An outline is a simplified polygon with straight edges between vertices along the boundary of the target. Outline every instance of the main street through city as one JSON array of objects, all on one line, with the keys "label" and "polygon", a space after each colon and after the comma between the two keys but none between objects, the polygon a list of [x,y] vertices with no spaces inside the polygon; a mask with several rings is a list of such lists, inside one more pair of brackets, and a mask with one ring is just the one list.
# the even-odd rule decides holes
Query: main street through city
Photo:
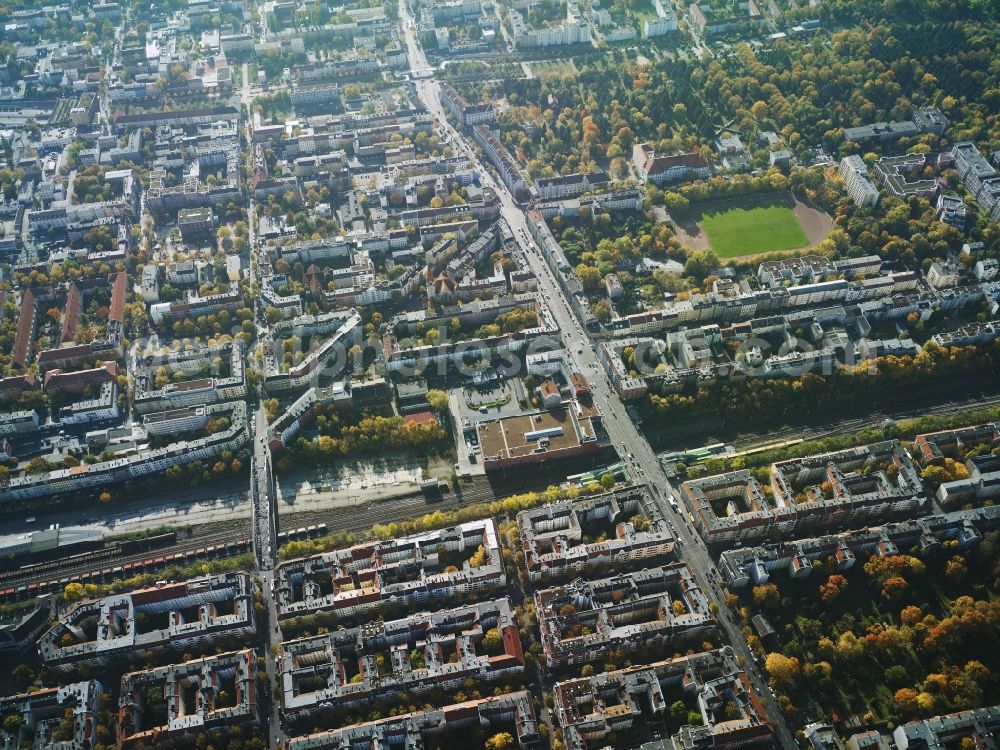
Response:
[{"label": "main street through city", "polygon": [[[275,653],[281,641],[274,591],[274,569],[277,559],[278,510],[271,457],[267,442],[267,418],[262,399],[257,398],[251,429],[253,455],[250,474],[250,489],[253,538],[265,615],[262,659],[264,663],[269,685],[281,686],[281,679]],[[253,123],[252,96],[253,88],[250,81],[248,65],[243,63],[241,102],[247,111],[245,136],[250,160],[249,171],[253,172]],[[271,708],[269,722],[269,748],[283,748],[287,739],[282,727],[280,712],[281,701],[272,693],[267,699]],[[248,237],[251,256],[251,277],[257,285],[261,277],[260,259],[257,254],[256,231],[257,215],[252,197],[248,209]],[[266,325],[259,304],[259,295],[254,294],[253,319],[260,326]],[[260,349],[260,338],[254,346]]]},{"label": "main street through city", "polygon": [[743,657],[745,669],[764,706],[778,741],[785,750],[792,750],[796,744],[740,630],[737,618],[727,605],[717,581],[717,572],[707,550],[682,513],[673,509],[667,499],[674,493],[655,453],[626,413],[624,405],[612,388],[580,322],[572,312],[551,270],[527,236],[527,217],[505,186],[484,167],[466,136],[453,128],[448,122],[439,97],[437,80],[433,77],[421,77],[433,73],[415,36],[413,17],[404,1],[399,8],[417,94],[430,113],[441,123],[457,149],[467,154],[474,162],[484,185],[493,189],[501,200],[503,216],[525,251],[525,256],[538,281],[540,294],[547,301],[561,331],[567,334],[567,348],[579,371],[590,379],[594,403],[602,412],[605,431],[633,473],[650,486],[662,513],[670,520],[679,544],[679,555],[694,570],[712,598],[717,602],[719,624],[738,656]]}]

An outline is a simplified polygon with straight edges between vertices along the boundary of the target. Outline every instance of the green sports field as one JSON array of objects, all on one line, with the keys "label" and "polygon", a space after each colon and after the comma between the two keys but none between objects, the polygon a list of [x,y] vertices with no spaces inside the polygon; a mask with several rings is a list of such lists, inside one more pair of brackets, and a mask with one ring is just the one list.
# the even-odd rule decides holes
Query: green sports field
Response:
[{"label": "green sports field", "polygon": [[713,250],[722,258],[727,258],[802,248],[809,244],[807,236],[791,208],[779,205],[744,208],[736,207],[704,212],[699,221]]}]

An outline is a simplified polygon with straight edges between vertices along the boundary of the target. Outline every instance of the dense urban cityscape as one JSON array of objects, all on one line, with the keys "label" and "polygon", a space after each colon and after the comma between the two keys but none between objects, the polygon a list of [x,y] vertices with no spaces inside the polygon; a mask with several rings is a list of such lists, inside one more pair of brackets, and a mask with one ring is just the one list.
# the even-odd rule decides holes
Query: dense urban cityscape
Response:
[{"label": "dense urban cityscape", "polygon": [[443,750],[458,743],[472,750],[988,750],[1000,747],[1000,5],[986,0],[338,0],[0,0],[0,469],[0,650],[10,666],[0,678],[0,750]]}]

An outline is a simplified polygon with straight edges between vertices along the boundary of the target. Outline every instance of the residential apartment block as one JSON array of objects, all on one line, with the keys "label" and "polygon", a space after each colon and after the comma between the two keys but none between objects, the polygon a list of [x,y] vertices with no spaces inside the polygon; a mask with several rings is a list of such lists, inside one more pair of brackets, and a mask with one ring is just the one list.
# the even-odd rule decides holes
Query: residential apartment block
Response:
[{"label": "residential apartment block", "polygon": [[699,2],[691,3],[688,8],[690,21],[706,37],[756,25],[764,21],[764,17],[754,0],[748,0],[747,2],[731,5],[730,9],[737,11],[731,15],[717,13],[715,8],[710,2]]},{"label": "residential apartment block", "polygon": [[527,190],[527,184],[521,175],[513,158],[506,147],[486,124],[476,124],[473,129],[473,135],[475,140],[484,150],[488,159],[496,168],[508,190],[515,195],[519,192]]},{"label": "residential apartment block", "polygon": [[912,510],[926,503],[920,478],[908,454],[898,441],[892,440],[831,453],[772,463],[770,484],[765,488],[746,470],[685,481],[680,490],[688,511],[695,517],[695,527],[708,544],[717,544],[760,539],[772,536],[788,536],[800,528],[816,528],[865,523],[871,519]]},{"label": "residential apartment block", "polygon": [[[517,520],[529,579],[534,582],[641,564],[670,556],[674,549],[674,541],[666,521],[661,518],[644,486],[632,486],[577,501],[565,501],[518,513]],[[594,541],[597,536],[607,535],[605,541]]]},{"label": "residential apartment block", "polygon": [[897,727],[892,736],[896,750],[944,750],[968,738],[975,747],[989,748],[995,745],[997,736],[1000,731],[1000,705],[976,709],[966,710],[922,720],[917,720]]},{"label": "residential apartment block", "polygon": [[604,658],[609,650],[617,648],[630,652],[644,646],[675,643],[686,640],[715,627],[716,620],[709,610],[709,601],[686,564],[676,564],[589,581],[579,578],[569,584],[536,591],[534,597],[546,668],[555,669],[578,665]]},{"label": "residential apartment block", "polygon": [[[0,698],[0,712],[5,717],[17,716],[21,721],[17,727],[0,726],[0,743],[5,748],[31,747],[35,750],[88,750],[97,743],[94,732],[99,697],[103,691],[102,685],[95,680],[68,684],[57,688],[43,688],[33,692]],[[68,722],[70,735],[57,740],[57,734],[62,734]]]},{"label": "residential apartment block", "polygon": [[159,412],[148,413],[143,416],[143,425],[149,435],[158,436],[174,435],[197,430],[204,428],[208,421],[208,414],[205,406],[193,406]]},{"label": "residential apartment block", "polygon": [[1000,426],[996,422],[982,425],[917,435],[914,441],[914,449],[921,466],[944,465],[946,457],[964,465],[968,474],[966,478],[943,482],[938,486],[936,497],[945,506],[959,502],[980,501],[1000,496]]},{"label": "residential apartment block", "polygon": [[[583,208],[590,210],[592,216],[613,212],[636,212],[641,210],[643,205],[642,193],[636,188],[626,188],[619,190],[609,190],[602,192],[558,199],[544,200],[536,203],[533,213],[547,219],[556,216],[579,217]],[[571,175],[561,179],[568,179],[570,184],[562,183],[554,186],[550,183],[546,189],[559,191],[571,188],[576,190],[575,176]],[[595,188],[599,187],[599,178],[588,177],[589,184]]]},{"label": "residential apartment block", "polygon": [[653,183],[658,186],[689,179],[702,179],[711,175],[711,167],[708,161],[697,151],[685,153],[660,155],[647,142],[633,145],[633,162],[640,177]]},{"label": "residential apartment block", "polygon": [[763,262],[759,265],[757,275],[762,284],[769,288],[774,288],[790,282],[792,286],[826,281],[841,275],[850,280],[859,276],[868,276],[879,273],[883,262],[880,256],[873,255],[835,260],[820,255],[807,255],[805,256],[784,258]]},{"label": "residential apartment block", "polygon": [[954,145],[951,152],[955,162],[955,166],[964,185],[979,203],[987,215],[994,219],[1000,219],[1000,176],[990,163],[980,153],[974,144],[966,141]]},{"label": "residential apartment block", "polygon": [[846,141],[862,142],[868,140],[877,140],[885,142],[896,140],[905,137],[913,137],[926,133],[943,134],[949,125],[949,120],[939,109],[931,107],[915,109],[910,120],[899,122],[886,123],[882,122],[844,129],[844,137]]},{"label": "residential apartment block", "polygon": [[867,166],[859,155],[851,155],[841,160],[838,172],[844,180],[846,191],[858,206],[875,206],[879,198],[878,190],[869,178]]},{"label": "residential apartment block", "polygon": [[243,573],[228,573],[176,583],[167,583],[77,604],[39,639],[39,652],[46,667],[56,670],[69,670],[81,667],[98,667],[113,659],[127,658],[143,652],[186,648],[228,637],[243,638],[255,633],[253,590],[250,575]]},{"label": "residential apartment block", "polygon": [[488,102],[470,103],[448,83],[441,83],[440,88],[440,97],[442,105],[458,119],[462,126],[467,127],[493,122],[495,118],[492,103]]},{"label": "residential apartment block", "polygon": [[[173,410],[195,406],[242,399],[246,397],[243,344],[236,338],[232,343],[146,356],[141,363],[144,372],[135,376],[133,407],[138,414]],[[189,374],[211,369],[216,357],[228,360],[228,372],[225,376],[196,378],[175,383],[170,382],[157,389],[151,388],[155,383],[155,371],[162,367],[169,373],[179,372]]]},{"label": "residential apartment block", "polygon": [[366,381],[335,381],[330,386],[308,388],[279,415],[277,419],[268,425],[268,445],[271,450],[276,451],[290,444],[300,432],[302,428],[312,422],[321,406],[331,406],[336,409],[358,409],[373,405],[386,403],[390,396],[390,389],[384,378],[374,378]]},{"label": "residential apartment block", "polygon": [[495,697],[487,697],[358,724],[289,739],[285,746],[287,750],[354,750],[358,748],[379,748],[398,745],[407,750],[419,750],[425,746],[424,737],[445,738],[462,744],[461,731],[467,727],[486,728],[493,733],[508,729],[522,750],[535,746],[539,739],[538,726],[533,707],[531,694],[527,691],[518,691]]},{"label": "residential apartment block", "polygon": [[937,191],[938,183],[934,177],[926,177],[922,174],[929,163],[925,154],[907,154],[899,156],[882,158],[875,162],[874,171],[879,184],[889,192],[892,196],[900,198],[913,195],[922,196],[931,199]]},{"label": "residential apartment block", "polygon": [[508,12],[514,46],[518,49],[581,44],[591,44],[590,25],[579,11],[577,0],[567,0],[567,14],[562,23],[536,27],[529,25],[520,11],[512,9]]},{"label": "residential apartment block", "polygon": [[964,347],[977,345],[988,344],[1000,338],[1000,323],[992,321],[970,323],[953,330],[936,334],[931,338],[939,347]]},{"label": "residential apartment block", "polygon": [[741,668],[731,647],[719,649],[604,673],[587,678],[557,682],[553,689],[554,713],[563,732],[567,750],[596,750],[626,733],[638,721],[663,715],[675,700],[693,700],[701,717],[701,725],[685,725],[668,742],[675,748],[734,748],[771,741],[771,730],[762,705]]},{"label": "residential apartment block", "polygon": [[[338,708],[375,700],[392,700],[401,693],[421,695],[436,689],[457,690],[470,678],[478,684],[487,684],[523,671],[524,661],[513,607],[507,597],[498,600],[411,616],[393,621],[374,621],[355,628],[339,629],[326,634],[284,642],[278,655],[283,708],[286,717],[300,718],[325,708]],[[499,646],[492,654],[485,641],[488,636],[498,636]]]},{"label": "residential apartment block", "polygon": [[[374,541],[315,556],[281,563],[275,571],[275,596],[279,620],[321,611],[333,611],[345,617],[373,610],[390,601],[412,606],[471,592],[496,589],[506,584],[504,566],[494,521],[487,519],[460,524],[454,527],[387,541]],[[480,565],[472,565],[469,560],[478,553],[480,546],[483,550]]]},{"label": "residential apartment block", "polygon": [[790,578],[801,578],[811,575],[813,568],[811,563],[833,557],[837,570],[848,570],[861,558],[872,555],[891,556],[916,547],[920,555],[937,555],[945,542],[956,541],[960,550],[977,546],[985,534],[1000,527],[1000,505],[927,516],[828,535],[760,546],[726,550],[721,554],[718,567],[722,578],[729,587],[736,588],[766,583],[778,572],[786,572]]},{"label": "residential apartment block", "polygon": [[[513,307],[535,311],[539,324],[512,335],[502,334],[431,344],[414,344],[413,340],[402,339],[390,331],[383,336],[383,357],[388,372],[422,373],[430,368],[443,375],[451,368],[468,371],[469,363],[495,356],[507,356],[523,352],[534,339],[549,340],[557,334],[557,325],[542,296],[537,294],[521,294],[508,297],[477,301],[460,306],[483,319],[491,315],[495,317]],[[425,326],[432,321],[424,319]]]},{"label": "residential apartment block", "polygon": [[0,488],[0,499],[26,500],[41,497],[48,497],[131,480],[160,473],[170,467],[198,460],[216,459],[220,453],[227,450],[236,451],[250,439],[248,428],[246,403],[242,400],[208,405],[209,411],[216,412],[224,411],[230,420],[228,428],[209,435],[191,438],[141,452],[129,452],[95,463],[14,477],[5,488]]},{"label": "residential apartment block", "polygon": [[[210,730],[258,722],[256,654],[252,648],[146,670],[124,674],[121,679],[118,720],[118,748],[123,749],[186,739],[190,741]],[[149,694],[162,695],[162,702],[151,703]]]},{"label": "residential apartment block", "polygon": [[[321,373],[330,367],[332,376],[339,373],[331,371],[346,362],[346,353],[350,346],[355,343],[361,330],[361,315],[353,308],[315,315],[306,315],[280,321],[271,327],[269,339],[265,346],[264,369],[264,390],[271,393],[304,388],[317,381]],[[321,337],[322,344],[308,352],[298,363],[285,369],[275,352],[281,352],[281,340],[293,336],[302,339],[306,337]]]},{"label": "residential apartment block", "polygon": [[642,30],[645,37],[652,37],[663,36],[678,29],[678,18],[670,2],[665,3],[660,0],[652,0],[653,6],[656,13],[656,18],[648,17],[644,18]]},{"label": "residential apartment block", "polygon": [[937,218],[942,222],[958,229],[964,231],[967,215],[967,211],[964,199],[960,196],[956,194],[950,194],[941,192],[938,196],[935,206]]},{"label": "residential apartment block", "polygon": [[162,302],[151,304],[149,310],[150,316],[155,323],[160,324],[166,319],[175,321],[198,316],[209,315],[224,310],[232,314],[239,308],[243,306],[243,295],[238,282],[230,282],[229,287],[226,291],[202,296],[193,290],[187,290],[183,299],[175,302]]},{"label": "residential apartment block", "polygon": [[536,178],[535,187],[540,198],[546,200],[553,200],[576,196],[584,193],[609,187],[611,183],[611,177],[605,172],[601,170],[589,173],[580,173],[548,178]]}]

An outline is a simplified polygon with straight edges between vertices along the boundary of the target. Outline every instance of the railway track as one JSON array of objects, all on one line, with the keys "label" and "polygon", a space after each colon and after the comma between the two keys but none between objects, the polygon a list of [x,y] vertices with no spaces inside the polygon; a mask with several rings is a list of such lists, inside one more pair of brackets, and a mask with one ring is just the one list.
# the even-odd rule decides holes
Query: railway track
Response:
[{"label": "railway track", "polygon": [[387,500],[374,501],[366,505],[287,513],[279,516],[279,529],[314,524],[325,524],[329,532],[343,531],[348,532],[368,531],[375,524],[412,518],[437,511],[449,511],[473,504],[489,502],[514,494],[535,490],[542,490],[552,481],[540,481],[552,478],[539,476],[517,482],[515,486],[498,495],[487,478],[478,478],[462,483],[460,494],[450,490],[439,500],[430,500],[420,493],[416,493]]},{"label": "railway track", "polygon": [[21,599],[43,593],[59,591],[71,582],[97,583],[137,574],[155,571],[174,564],[184,564],[198,559],[226,557],[244,553],[250,548],[249,530],[240,531],[229,529],[201,534],[179,541],[170,548],[124,554],[118,547],[73,556],[60,560],[27,567],[0,575],[0,600]]},{"label": "railway track", "polygon": [[420,493],[403,496],[388,500],[373,501],[367,505],[288,513],[279,516],[279,528],[290,528],[303,525],[325,523],[329,531],[347,531],[354,532],[367,530],[377,523],[384,523],[394,520],[411,518],[436,511],[452,510],[467,505],[495,500],[496,496],[488,481],[484,479],[463,484],[461,495],[449,490],[440,500],[432,501]]},{"label": "railway track", "polygon": [[[43,593],[61,591],[69,582],[96,583],[162,569],[173,564],[185,564],[196,559],[231,556],[253,550],[250,517],[234,522],[190,528],[203,529],[186,538],[182,537],[168,547],[131,553],[122,550],[120,546],[108,547],[22,567],[16,570],[0,572],[0,600],[21,599]],[[472,504],[494,501],[498,497],[490,481],[484,477],[461,483],[460,494],[449,490],[440,500],[432,501],[418,492],[387,500],[374,501],[365,505],[286,514],[279,517],[281,535],[278,545],[295,538],[339,531],[357,532],[370,530],[374,524],[415,517],[440,510],[448,511]],[[521,475],[508,481],[500,497],[527,491],[544,489],[552,478],[542,473]]]},{"label": "railway track", "polygon": [[0,574],[0,586],[19,583],[25,580],[52,573],[57,573],[68,567],[80,564],[100,565],[119,559],[123,553],[118,547],[105,549],[99,549],[66,557],[60,560],[56,560],[24,566],[19,569]]},{"label": "railway track", "polygon": [[778,447],[783,441],[801,438],[806,441],[856,432],[865,428],[877,425],[886,419],[900,421],[923,416],[942,416],[985,408],[1000,404],[1000,396],[994,395],[981,397],[973,401],[947,402],[930,406],[924,409],[891,411],[884,414],[874,414],[866,418],[854,418],[816,427],[790,428],[773,431],[764,436],[756,435],[739,437],[731,443],[739,451],[746,451],[750,449]]}]

